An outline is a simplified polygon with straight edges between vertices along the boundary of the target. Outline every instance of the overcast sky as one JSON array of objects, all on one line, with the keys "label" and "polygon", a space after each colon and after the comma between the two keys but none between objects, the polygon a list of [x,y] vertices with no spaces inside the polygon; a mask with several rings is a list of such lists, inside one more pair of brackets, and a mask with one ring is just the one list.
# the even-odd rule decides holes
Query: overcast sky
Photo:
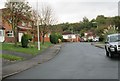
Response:
[{"label": "overcast sky", "polygon": [[[109,17],[110,15],[110,17],[113,16],[117,16],[118,14],[118,1],[120,0],[38,0],[39,10],[41,7],[41,5],[48,5],[52,8],[55,15],[55,17],[58,21],[59,23],[68,22],[78,22],[82,20],[84,16],[85,17],[86,17],[91,20],[91,19],[96,18],[97,15],[104,15]],[[37,0],[31,1],[33,0],[27,0],[34,9],[36,9]],[[3,8],[4,4],[4,1],[6,0],[1,0],[0,4],[0,8]]]}]

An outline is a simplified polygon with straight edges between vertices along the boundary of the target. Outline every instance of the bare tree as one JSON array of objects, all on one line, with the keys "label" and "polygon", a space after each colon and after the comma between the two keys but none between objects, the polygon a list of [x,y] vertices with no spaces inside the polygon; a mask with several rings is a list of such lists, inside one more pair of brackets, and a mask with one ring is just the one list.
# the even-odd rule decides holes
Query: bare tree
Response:
[{"label": "bare tree", "polygon": [[25,0],[7,0],[6,4],[5,5],[5,6],[7,9],[4,13],[3,17],[4,15],[4,19],[8,19],[6,20],[9,21],[8,18],[5,17],[9,16],[9,19],[11,19],[11,23],[10,24],[12,25],[12,29],[14,33],[15,39],[15,46],[17,46],[17,42],[18,30],[18,22],[24,18],[20,16],[25,16],[26,18],[30,18],[31,16],[31,8],[28,3],[29,2],[25,2]]},{"label": "bare tree", "polygon": [[43,7],[42,8],[40,14],[40,29],[42,37],[42,44],[44,44],[44,40],[45,36],[50,30],[51,25],[55,23],[55,21],[51,7],[47,6]]},{"label": "bare tree", "polygon": [[[33,26],[33,30],[34,38],[37,33],[37,22],[39,18],[38,17],[39,14],[38,14],[36,10],[32,10],[32,19],[34,22]],[[35,41],[34,40],[34,42],[35,42]]]}]

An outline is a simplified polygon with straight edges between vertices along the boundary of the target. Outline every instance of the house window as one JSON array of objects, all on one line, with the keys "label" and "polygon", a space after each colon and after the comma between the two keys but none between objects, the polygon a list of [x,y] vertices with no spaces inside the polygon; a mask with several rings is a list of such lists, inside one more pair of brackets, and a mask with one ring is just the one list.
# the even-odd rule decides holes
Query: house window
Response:
[{"label": "house window", "polygon": [[68,35],[68,38],[71,39],[73,37],[70,35]]},{"label": "house window", "polygon": [[47,37],[46,33],[44,37]]},{"label": "house window", "polygon": [[31,22],[29,22],[28,25],[30,28],[32,26]]},{"label": "house window", "polygon": [[7,36],[9,37],[13,37],[14,35],[13,36],[13,31],[7,31]]},{"label": "house window", "polygon": [[0,36],[4,36],[4,31],[2,30],[0,30]]},{"label": "house window", "polygon": [[50,33],[48,33],[48,37],[50,37]]},{"label": "house window", "polygon": [[12,24],[12,18],[11,18],[8,20],[10,24],[11,22]]},{"label": "house window", "polygon": [[23,20],[22,22],[22,26],[25,26],[26,24]]}]

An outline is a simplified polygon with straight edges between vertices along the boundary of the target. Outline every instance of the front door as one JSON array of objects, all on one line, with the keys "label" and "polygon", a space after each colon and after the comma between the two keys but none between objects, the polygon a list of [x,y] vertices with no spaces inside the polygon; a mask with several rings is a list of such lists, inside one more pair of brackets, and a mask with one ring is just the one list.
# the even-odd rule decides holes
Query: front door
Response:
[{"label": "front door", "polygon": [[21,42],[21,39],[23,35],[23,33],[19,33],[19,42]]},{"label": "front door", "polygon": [[2,29],[0,29],[0,42],[4,42],[5,38],[5,31]]}]

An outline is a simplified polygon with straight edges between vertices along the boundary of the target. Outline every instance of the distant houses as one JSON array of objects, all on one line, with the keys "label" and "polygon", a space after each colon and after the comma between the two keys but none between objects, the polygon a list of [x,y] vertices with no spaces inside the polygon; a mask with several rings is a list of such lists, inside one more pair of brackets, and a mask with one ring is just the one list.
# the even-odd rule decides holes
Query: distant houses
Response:
[{"label": "distant houses", "polygon": [[83,36],[84,41],[97,41],[95,42],[99,41],[99,36],[97,36],[94,32],[90,31],[88,31],[84,33],[84,38]]},{"label": "distant houses", "polygon": [[74,34],[70,32],[63,32],[62,35],[65,43],[66,42],[80,42],[80,36],[78,34]]}]

